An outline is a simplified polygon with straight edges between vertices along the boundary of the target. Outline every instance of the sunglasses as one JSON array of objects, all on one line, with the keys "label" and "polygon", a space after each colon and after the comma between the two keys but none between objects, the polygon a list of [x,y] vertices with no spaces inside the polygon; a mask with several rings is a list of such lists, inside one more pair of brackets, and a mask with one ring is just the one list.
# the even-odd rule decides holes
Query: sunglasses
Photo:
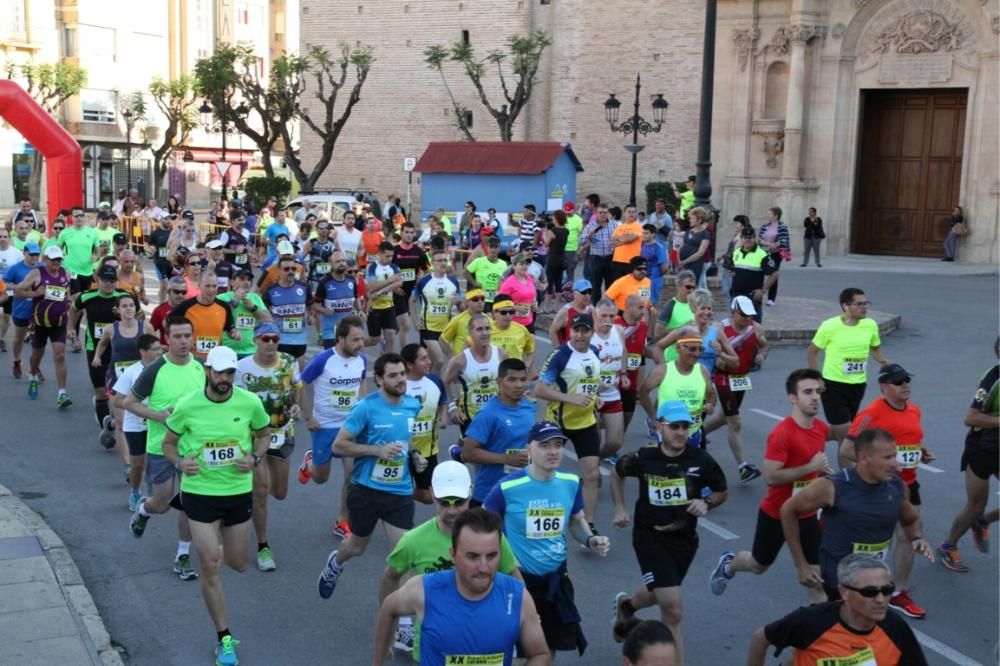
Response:
[{"label": "sunglasses", "polygon": [[183,296],[187,294],[186,290],[182,290],[172,289],[169,292],[175,295]]},{"label": "sunglasses", "polygon": [[705,348],[701,346],[696,347],[694,346],[684,345],[680,347],[688,352],[695,353],[700,353],[704,352]]},{"label": "sunglasses", "polygon": [[695,285],[691,285],[685,284],[678,287],[687,290],[693,290],[696,288]]},{"label": "sunglasses", "polygon": [[282,267],[281,271],[288,273],[294,272],[296,271],[296,267],[292,266],[294,267]]},{"label": "sunglasses", "polygon": [[59,231],[64,229],[66,227],[57,225],[53,227],[54,230]]},{"label": "sunglasses", "polygon": [[881,587],[869,587],[859,588],[840,583],[845,588],[861,594],[864,598],[874,598],[880,594],[885,597],[891,597],[895,590],[895,585],[891,583]]},{"label": "sunglasses", "polygon": [[190,262],[186,264],[187,266],[191,267],[195,266],[199,266],[200,267],[202,265],[200,261],[196,262]]},{"label": "sunglasses", "polygon": [[72,217],[77,218],[81,218],[85,217],[85,214],[83,213],[79,213],[81,214],[72,214]]},{"label": "sunglasses", "polygon": [[260,340],[267,343],[280,343],[280,337],[275,335],[265,335],[263,336],[259,336]]},{"label": "sunglasses", "polygon": [[503,310],[495,310],[493,311],[497,314],[508,316],[512,316],[514,313],[514,309],[505,309]]},{"label": "sunglasses", "polygon": [[452,507],[459,506],[469,501],[468,498],[450,497],[446,497],[444,498],[435,498],[435,501],[439,504],[443,506],[447,506]]},{"label": "sunglasses", "polygon": [[911,383],[911,377],[910,379],[909,377],[904,379],[896,381],[890,382],[889,383],[895,386],[899,386],[906,385]]},{"label": "sunglasses", "polygon": [[690,430],[691,422],[673,422],[669,423],[661,422],[671,430],[675,431],[678,430]]},{"label": "sunglasses", "polygon": [[593,292],[592,291],[591,289],[587,289],[585,290],[580,291],[576,292],[585,295],[589,295]]},{"label": "sunglasses", "polygon": [[475,297],[467,300],[470,300],[468,301],[480,302],[484,302],[486,298],[482,297]]},{"label": "sunglasses", "polygon": [[647,272],[649,268],[645,267],[636,267],[632,269],[635,271]]}]

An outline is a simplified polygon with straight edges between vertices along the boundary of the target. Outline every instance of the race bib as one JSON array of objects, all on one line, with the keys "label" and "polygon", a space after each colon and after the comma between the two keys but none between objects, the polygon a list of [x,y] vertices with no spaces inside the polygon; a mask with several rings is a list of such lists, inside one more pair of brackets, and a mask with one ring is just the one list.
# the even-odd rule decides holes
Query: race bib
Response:
[{"label": "race bib", "polygon": [[112,325],[109,323],[104,323],[94,322],[94,331],[93,336],[95,341],[96,341],[103,337],[104,332],[107,327]]},{"label": "race bib", "polygon": [[890,547],[891,539],[883,542],[874,544],[852,543],[852,553],[861,553],[872,556],[880,560],[884,560],[887,553]]},{"label": "race bib", "polygon": [[672,478],[649,475],[647,480],[649,503],[654,506],[677,506],[686,504],[688,500],[685,478]]},{"label": "race bib", "polygon": [[649,300],[650,294],[650,288],[640,287],[638,290],[638,295],[644,300]]},{"label": "race bib", "polygon": [[356,397],[356,390],[335,389],[331,391],[330,400],[330,406],[339,411],[349,411],[354,405]]},{"label": "race bib", "polygon": [[299,316],[300,317],[286,317],[282,318],[282,332],[289,333],[297,333],[303,331],[303,317]]},{"label": "race bib", "polygon": [[526,525],[525,530],[527,539],[540,539],[560,537],[563,532],[565,520],[565,510],[561,508],[529,508],[526,513]]},{"label": "race bib", "polygon": [[357,254],[355,250],[344,249],[343,251],[347,260],[356,259]]},{"label": "race bib", "polygon": [[327,262],[321,262],[316,264],[315,265],[315,271],[317,275],[323,275],[328,274],[331,270],[331,265]]},{"label": "race bib", "polygon": [[237,315],[236,320],[236,324],[237,328],[244,329],[251,329],[255,327],[256,323],[256,318],[252,315]]},{"label": "race bib", "polygon": [[167,258],[168,256],[168,248],[166,247],[162,247],[158,248],[158,256],[161,258]]},{"label": "race bib", "polygon": [[[504,464],[504,473],[508,474],[521,468],[519,468]],[[519,453],[525,449],[517,448],[508,448],[505,452],[505,454]]]},{"label": "race bib", "polygon": [[878,662],[871,647],[865,647],[865,648],[851,655],[842,657],[823,657],[817,663],[818,666],[878,666]]},{"label": "race bib", "polygon": [[368,263],[375,263],[377,260],[377,255],[376,255],[368,254],[370,255],[366,255],[367,264]]},{"label": "race bib", "polygon": [[408,282],[415,281],[416,275],[415,269],[410,268],[406,269],[401,269],[400,274],[404,282]]},{"label": "race bib", "polygon": [[585,379],[580,381],[579,386],[579,392],[584,395],[595,396],[599,393],[599,383],[597,379]]},{"label": "race bib", "polygon": [[486,301],[492,302],[495,298],[497,294],[497,290],[484,290]]},{"label": "race bib", "polygon": [[63,302],[66,298],[67,289],[65,286],[53,285],[45,285],[45,294],[44,299],[50,301]]},{"label": "race bib", "polygon": [[276,428],[271,430],[270,438],[269,449],[273,450],[282,448],[286,440],[286,428]]},{"label": "race bib", "polygon": [[642,358],[641,354],[629,353],[627,356],[627,370],[632,371],[638,370],[640,367],[642,362]]},{"label": "race bib", "polygon": [[430,433],[433,428],[433,416],[430,417],[413,419],[410,425],[410,432],[411,436],[416,436]]},{"label": "race bib", "polygon": [[445,655],[444,666],[503,666],[504,662],[504,653],[496,653],[494,654],[475,654],[453,655]]},{"label": "race bib", "polygon": [[916,468],[920,462],[922,457],[922,452],[919,444],[913,445],[903,445],[897,444],[896,451],[896,456],[897,462],[901,468],[912,469]]},{"label": "race bib", "polygon": [[600,375],[600,382],[602,386],[606,388],[614,386],[616,377],[616,372],[613,370],[608,370],[602,369]]},{"label": "race bib", "polygon": [[234,255],[234,263],[238,265],[245,265],[248,260],[248,255],[245,253],[242,253]]},{"label": "race bib", "polygon": [[403,466],[406,461],[405,458],[393,459],[388,459],[378,458],[374,466],[370,477],[372,481],[389,484],[397,484],[403,482]]},{"label": "race bib", "polygon": [[491,390],[482,391],[478,390],[473,390],[469,392],[472,399],[472,404],[478,407],[482,407],[492,398],[497,394]]},{"label": "race bib", "polygon": [[729,378],[730,390],[736,392],[747,391],[751,389],[752,385],[750,377],[747,373],[740,375],[730,375]]},{"label": "race bib", "polygon": [[218,468],[232,466],[242,455],[238,442],[234,441],[225,441],[223,442],[205,442],[202,452],[202,460],[205,465],[210,468]]},{"label": "race bib", "polygon": [[198,336],[196,339],[195,349],[198,354],[208,354],[214,347],[218,346],[219,342],[217,338],[202,336]]},{"label": "race bib", "polygon": [[867,359],[845,359],[843,366],[843,373],[847,375],[862,375],[866,373],[866,369]]},{"label": "race bib", "polygon": [[114,370],[116,378],[120,378],[127,368],[137,362],[135,361],[119,361],[114,363]]},{"label": "race bib", "polygon": [[446,304],[440,304],[432,303],[430,306],[430,315],[446,315],[450,313],[450,305]]},{"label": "race bib", "polygon": [[794,481],[792,485],[793,485],[792,493],[793,495],[797,494],[810,485],[812,479],[804,480]]}]

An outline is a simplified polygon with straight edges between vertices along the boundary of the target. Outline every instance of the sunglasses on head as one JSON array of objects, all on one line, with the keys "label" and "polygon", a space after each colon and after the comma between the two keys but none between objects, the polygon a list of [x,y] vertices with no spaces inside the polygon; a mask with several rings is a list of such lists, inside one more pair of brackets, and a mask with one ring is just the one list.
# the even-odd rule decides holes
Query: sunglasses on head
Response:
[{"label": "sunglasses on head", "polygon": [[894,584],[891,583],[881,587],[869,587],[859,588],[841,583],[844,588],[851,590],[860,594],[866,598],[874,598],[880,594],[885,597],[891,597],[896,588]]},{"label": "sunglasses on head", "polygon": [[469,501],[467,498],[451,497],[447,497],[443,498],[435,498],[435,501],[439,504],[446,506],[452,507],[459,506]]},{"label": "sunglasses on head", "polygon": [[259,339],[264,342],[271,343],[280,343],[280,337],[276,335],[264,335],[259,337]]}]

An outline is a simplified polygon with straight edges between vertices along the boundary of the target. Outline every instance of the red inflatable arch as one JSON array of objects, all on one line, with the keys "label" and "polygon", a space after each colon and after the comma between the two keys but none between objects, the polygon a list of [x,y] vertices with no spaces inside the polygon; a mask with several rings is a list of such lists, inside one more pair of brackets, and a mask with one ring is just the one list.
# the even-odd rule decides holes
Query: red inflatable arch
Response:
[{"label": "red inflatable arch", "polygon": [[82,205],[83,198],[81,150],[75,138],[70,134],[19,85],[9,80],[0,80],[0,116],[24,136],[44,157],[46,166],[46,178],[48,201],[44,208],[47,212],[49,231],[58,210]]}]

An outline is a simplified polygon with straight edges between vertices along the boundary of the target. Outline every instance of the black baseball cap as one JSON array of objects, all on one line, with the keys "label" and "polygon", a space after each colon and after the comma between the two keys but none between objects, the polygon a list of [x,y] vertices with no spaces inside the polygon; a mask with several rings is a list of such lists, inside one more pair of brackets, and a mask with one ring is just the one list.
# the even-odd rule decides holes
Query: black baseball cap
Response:
[{"label": "black baseball cap", "polygon": [[593,318],[587,314],[578,314],[571,320],[571,328],[582,327],[580,326],[593,330],[594,326]]},{"label": "black baseball cap", "polygon": [[112,240],[114,244],[122,245],[127,244],[128,240],[124,233],[118,233],[113,236]]},{"label": "black baseball cap", "polygon": [[881,368],[878,377],[878,383],[890,383],[909,379],[913,376],[900,365],[895,363],[891,363]]},{"label": "black baseball cap", "polygon": [[192,210],[186,209],[181,212],[181,217],[186,220],[194,220],[195,216]]},{"label": "black baseball cap", "polygon": [[741,231],[741,238],[752,238],[756,236],[756,233],[752,227],[745,225]]},{"label": "black baseball cap", "polygon": [[98,274],[98,279],[106,281],[117,281],[118,277],[118,272],[116,268],[110,265],[106,265],[101,268]]}]

